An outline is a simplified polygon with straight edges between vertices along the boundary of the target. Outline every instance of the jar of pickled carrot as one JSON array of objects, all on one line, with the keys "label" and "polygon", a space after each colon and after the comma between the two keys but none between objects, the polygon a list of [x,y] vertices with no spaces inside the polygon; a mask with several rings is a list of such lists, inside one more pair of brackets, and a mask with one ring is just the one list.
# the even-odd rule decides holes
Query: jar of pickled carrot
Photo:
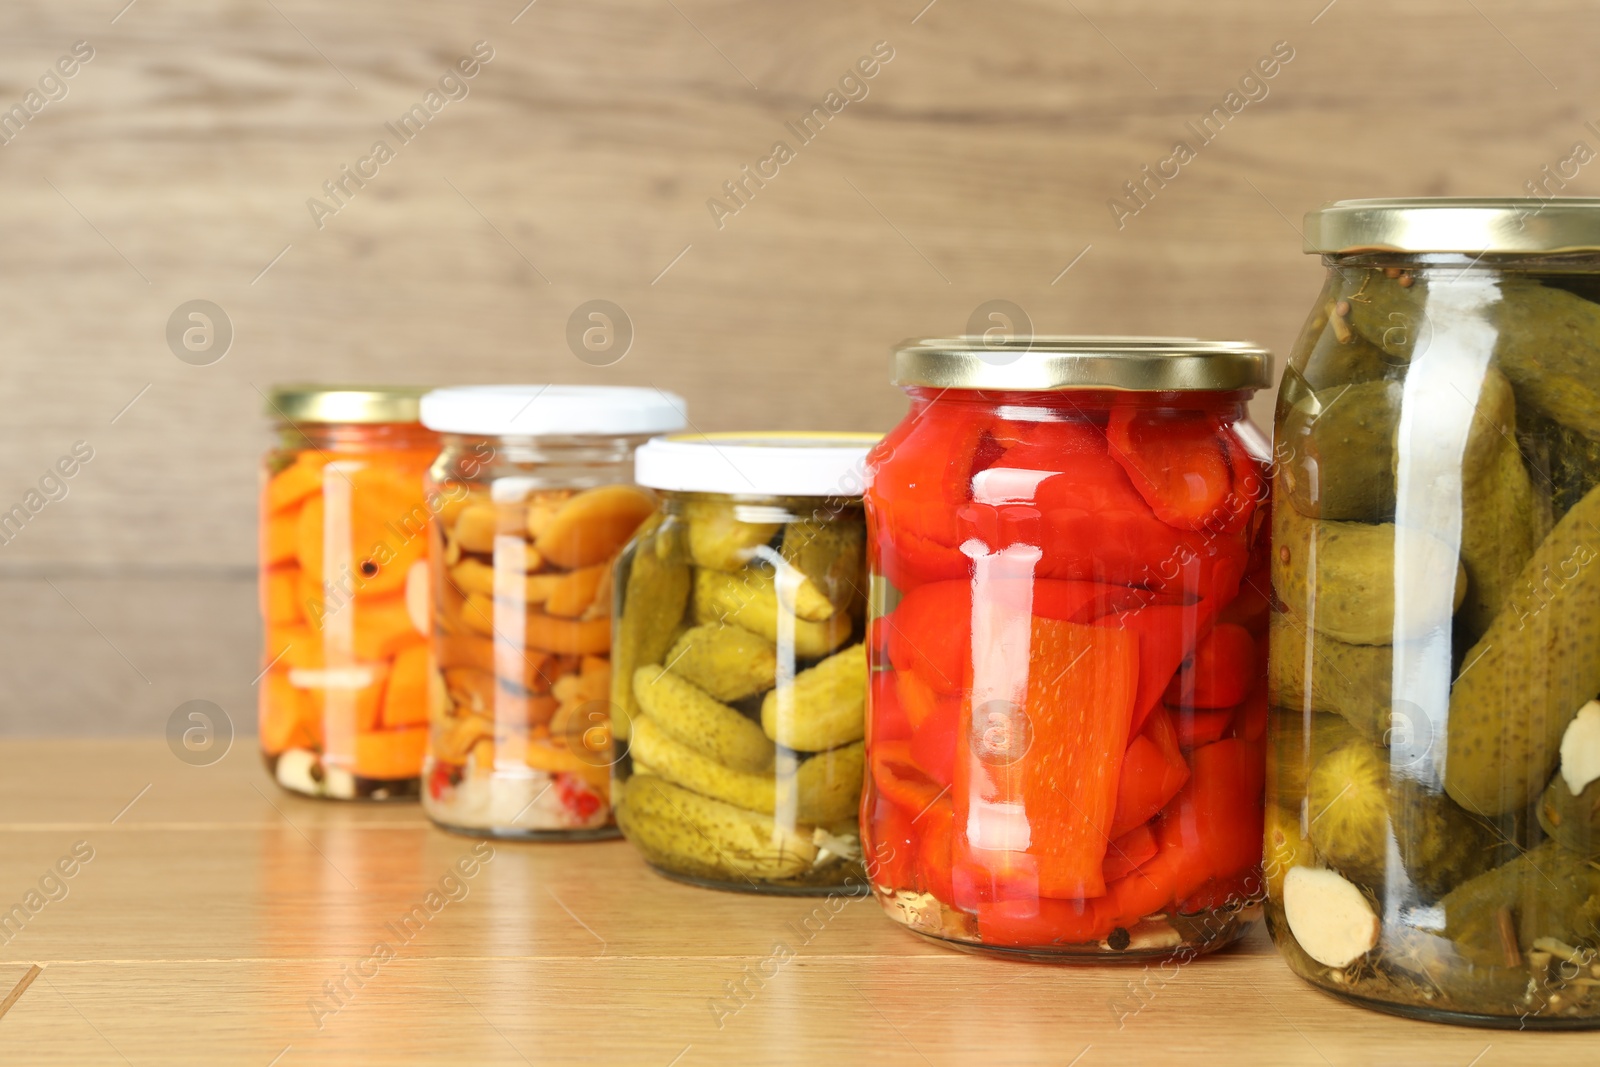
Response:
[{"label": "jar of pickled carrot", "polygon": [[1246,419],[1246,400],[1269,379],[1270,354],[1242,343],[1140,338],[1037,338],[1013,343],[966,338],[908,342],[896,354],[895,380],[911,397],[911,413],[872,451],[866,497],[870,568],[868,779],[860,817],[873,890],[891,916],[912,930],[957,946],[1037,959],[1190,957],[1238,938],[1260,912],[1268,594],[1267,439]]},{"label": "jar of pickled carrot", "polygon": [[616,835],[609,798],[612,752],[610,729],[612,567],[623,546],[658,506],[654,492],[633,485],[634,451],[651,436],[684,427],[684,404],[680,397],[651,388],[580,386],[479,386],[436,390],[422,400],[422,422],[443,434],[442,450],[429,473],[429,488],[447,501],[433,529],[432,664],[429,674],[430,728],[423,803],[428,815],[443,828],[464,833],[522,839],[578,839]]},{"label": "jar of pickled carrot", "polygon": [[259,680],[260,742],[268,767],[281,786],[295,792],[332,798],[379,800],[416,797],[426,737],[426,643],[427,529],[443,500],[424,491],[424,473],[438,450],[437,435],[418,424],[418,405],[423,387],[284,385],[271,390],[266,411],[276,422],[277,444],[265,455],[260,513],[260,594],[265,627],[264,670]]}]

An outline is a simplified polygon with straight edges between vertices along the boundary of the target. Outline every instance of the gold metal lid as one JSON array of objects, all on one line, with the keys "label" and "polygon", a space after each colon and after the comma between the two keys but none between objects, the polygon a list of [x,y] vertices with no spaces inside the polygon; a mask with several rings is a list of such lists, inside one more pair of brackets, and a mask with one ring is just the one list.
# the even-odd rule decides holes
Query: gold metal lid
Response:
[{"label": "gold metal lid", "polygon": [[1354,254],[1365,252],[1447,252],[1501,254],[1544,254],[1600,250],[1600,198],[1396,198],[1335,201],[1305,215],[1304,250],[1309,253]]},{"label": "gold metal lid", "polygon": [[907,340],[897,347],[892,377],[895,385],[978,390],[1067,390],[1088,389],[1155,392],[1182,391],[1232,391],[1265,387],[1271,384],[1272,357],[1270,351],[1245,342],[1204,340],[1189,338],[1054,336],[992,340],[974,335],[954,338]]},{"label": "gold metal lid", "polygon": [[419,421],[420,398],[431,390],[432,386],[402,386],[338,385],[297,383],[273,386],[269,391],[266,412],[270,417],[291,423],[357,424],[414,423]]}]

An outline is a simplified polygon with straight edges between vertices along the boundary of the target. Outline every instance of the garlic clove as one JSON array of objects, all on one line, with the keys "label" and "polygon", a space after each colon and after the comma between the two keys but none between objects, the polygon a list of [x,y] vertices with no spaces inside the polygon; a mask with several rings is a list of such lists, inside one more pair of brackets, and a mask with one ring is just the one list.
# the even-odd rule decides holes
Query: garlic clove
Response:
[{"label": "garlic clove", "polygon": [[1357,886],[1331,870],[1298,866],[1289,871],[1284,882],[1283,895],[1286,918],[1291,932],[1302,949],[1317,962],[1333,968],[1344,968],[1374,948],[1378,943],[1380,922],[1369,901]]}]

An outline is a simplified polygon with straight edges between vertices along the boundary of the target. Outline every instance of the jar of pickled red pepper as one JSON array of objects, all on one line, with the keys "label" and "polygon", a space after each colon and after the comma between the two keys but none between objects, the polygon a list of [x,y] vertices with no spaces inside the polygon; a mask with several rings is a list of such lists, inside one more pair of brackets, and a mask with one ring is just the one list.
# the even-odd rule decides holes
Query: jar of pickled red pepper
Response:
[{"label": "jar of pickled red pepper", "polygon": [[684,426],[682,398],[650,388],[551,385],[458,387],[431,392],[422,400],[422,423],[443,434],[442,450],[429,473],[429,488],[449,501],[433,527],[432,663],[428,675],[430,729],[423,802],[429,817],[447,830],[506,838],[575,839],[616,836],[609,795],[612,754],[609,719],[614,561],[637,527],[657,510],[656,494],[633,484],[634,452],[648,437]]},{"label": "jar of pickled red pepper", "polygon": [[428,527],[445,501],[424,490],[424,473],[438,450],[438,438],[418,423],[418,401],[425,389],[414,387],[287,385],[272,388],[266,410],[276,423],[277,444],[264,458],[260,519],[260,602],[265,625],[264,670],[259,680],[260,742],[269,769],[282,787],[298,793],[342,799],[381,800],[416,797],[426,738],[426,619],[418,607],[426,598]]},{"label": "jar of pickled red pepper", "polygon": [[830,433],[676,435],[651,441],[637,455],[638,482],[662,491],[662,508],[642,529],[619,562],[612,728],[619,745],[614,777],[618,823],[653,867],[670,877],[716,888],[786,894],[866,893],[857,816],[863,777],[867,665],[864,618],[867,584],[862,493],[865,458],[877,435]]},{"label": "jar of pickled red pepper", "polygon": [[1267,816],[1268,925],[1291,967],[1322,990],[1395,1014],[1491,1026],[1589,1029],[1600,1023],[1600,644],[1600,294],[1600,200],[1412,200],[1334,202],[1306,216],[1306,250],[1322,256],[1328,276],[1285,372],[1278,401],[1273,585],[1281,607],[1272,617],[1272,758]]},{"label": "jar of pickled red pepper", "polygon": [[912,930],[960,947],[1042,960],[1192,956],[1224,945],[1249,928],[1261,896],[1262,791],[1265,770],[1268,492],[1266,440],[1247,420],[1245,402],[1268,379],[1270,355],[1247,344],[1182,339],[1044,338],[1012,342],[964,338],[909,342],[895,354],[895,381],[911,396],[911,412],[871,453],[866,502],[872,577],[869,640],[868,780],[860,816],[873,891],[891,916]]}]

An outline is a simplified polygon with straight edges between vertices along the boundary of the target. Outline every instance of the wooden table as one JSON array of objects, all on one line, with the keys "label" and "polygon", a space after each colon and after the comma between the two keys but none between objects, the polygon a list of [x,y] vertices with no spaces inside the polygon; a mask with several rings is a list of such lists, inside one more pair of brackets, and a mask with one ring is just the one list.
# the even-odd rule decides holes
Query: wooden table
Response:
[{"label": "wooden table", "polygon": [[[1591,1064],[1600,1059],[1600,1034],[1517,1034],[1410,1022],[1359,1010],[1320,994],[1290,975],[1260,930],[1234,950],[1182,967],[1028,965],[953,953],[895,928],[872,900],[767,898],[695,890],[651,874],[624,843],[489,846],[433,829],[416,806],[317,803],[284,794],[264,775],[247,736],[212,767],[184,765],[159,741],[5,741],[0,748],[10,772],[0,783],[0,912],[46,882],[24,924],[1,931],[0,995],[42,967],[0,1018],[0,1062],[36,1064],[207,1064],[614,1063],[662,1066],[725,1063],[1100,1064],[1223,1062],[1231,1064]],[[72,878],[46,877],[65,856]],[[327,998],[327,984],[343,982],[349,994]],[[732,1000],[730,982],[750,991]]]}]

